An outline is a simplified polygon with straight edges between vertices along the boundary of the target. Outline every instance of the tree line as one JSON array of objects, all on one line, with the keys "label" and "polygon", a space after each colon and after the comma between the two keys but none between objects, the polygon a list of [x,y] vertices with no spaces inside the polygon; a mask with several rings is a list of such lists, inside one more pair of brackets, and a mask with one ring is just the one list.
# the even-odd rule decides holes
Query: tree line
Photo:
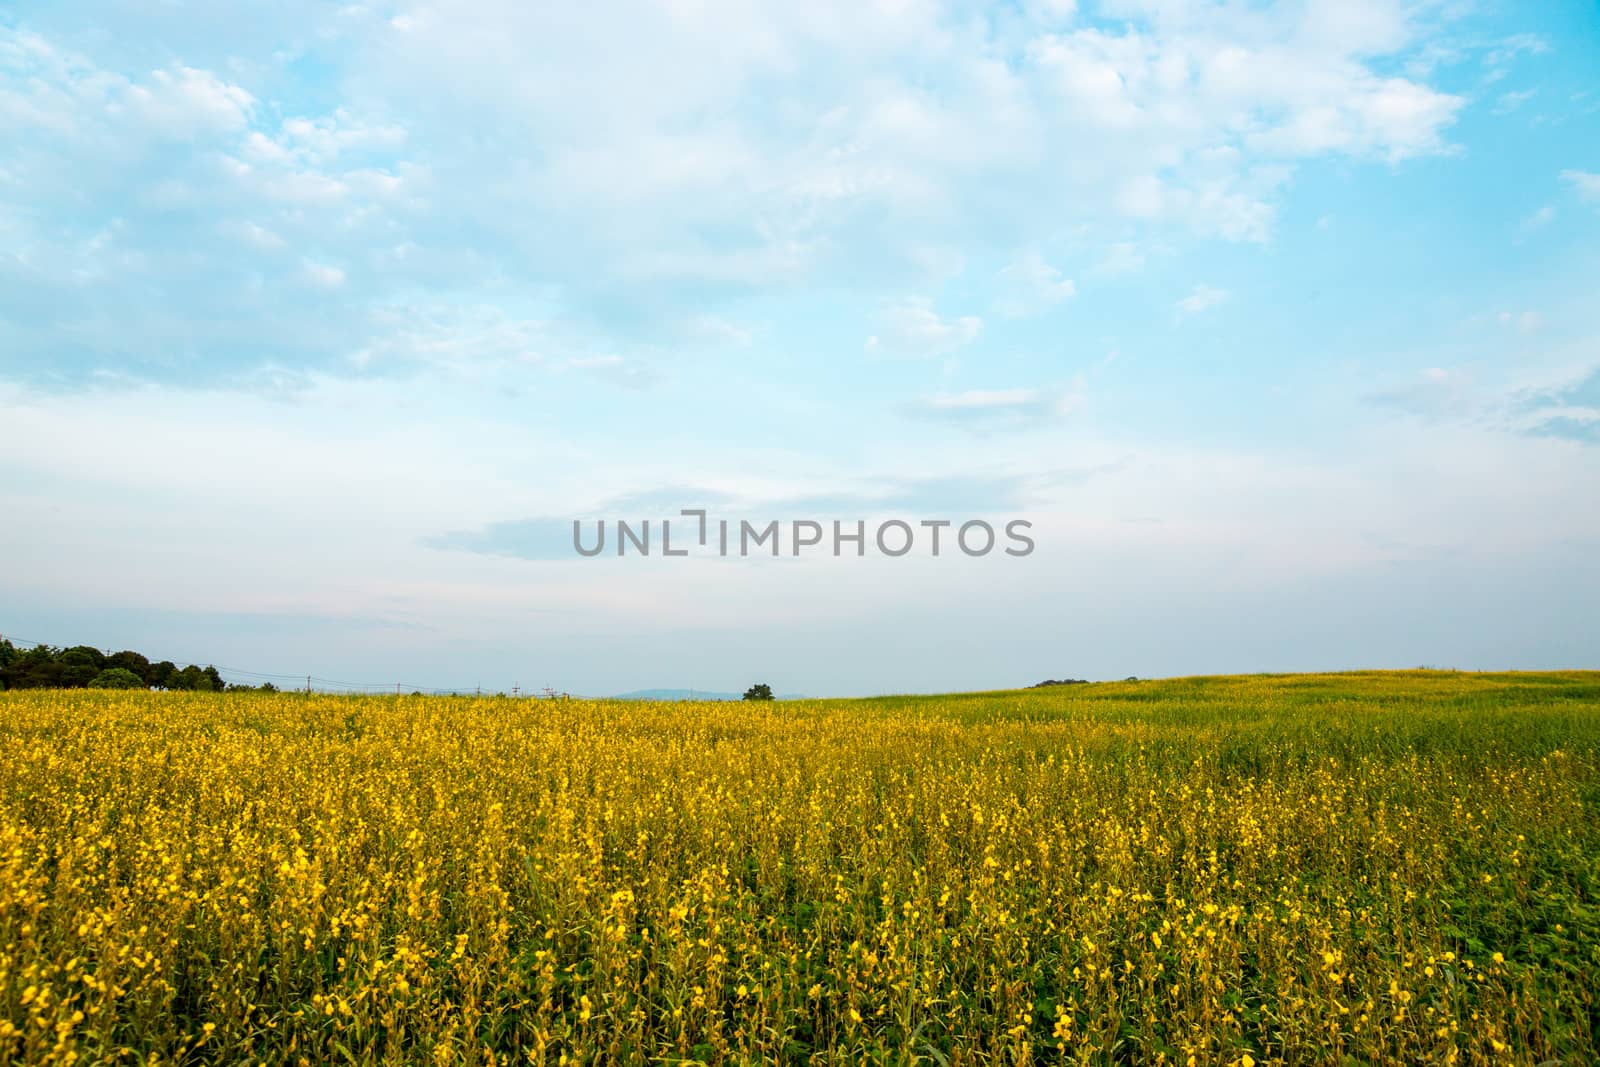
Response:
[{"label": "tree line", "polygon": [[[31,649],[19,648],[8,640],[0,640],[0,690],[48,688],[149,688],[211,692],[247,690],[257,687],[227,684],[214,666],[200,667],[192,664],[179,667],[170,660],[152,662],[142,654],[129,650],[108,654],[88,646],[62,648],[40,645]],[[265,691],[276,691],[270,682],[259,688]]]}]

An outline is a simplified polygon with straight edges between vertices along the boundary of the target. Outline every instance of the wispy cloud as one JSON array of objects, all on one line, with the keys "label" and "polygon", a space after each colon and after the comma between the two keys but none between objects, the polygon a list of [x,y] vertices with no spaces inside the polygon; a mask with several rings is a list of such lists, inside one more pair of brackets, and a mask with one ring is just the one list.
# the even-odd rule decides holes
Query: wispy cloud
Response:
[{"label": "wispy cloud", "polygon": [[987,429],[999,427],[1021,427],[1055,420],[1071,414],[1083,404],[1083,387],[1080,383],[1069,387],[993,389],[934,394],[917,401],[910,410],[913,415]]},{"label": "wispy cloud", "polygon": [[1515,424],[1523,432],[1535,436],[1556,437],[1600,446],[1600,365],[1580,369],[1544,386],[1525,389],[1513,397],[1511,408]]},{"label": "wispy cloud", "polygon": [[1554,206],[1548,204],[1542,206],[1522,220],[1519,228],[1524,232],[1530,232],[1541,229],[1549,225],[1556,217],[1557,213]]},{"label": "wispy cloud", "polygon": [[1175,305],[1179,311],[1189,315],[1198,314],[1221,305],[1230,299],[1231,295],[1227,290],[1200,283],[1186,296],[1178,301]]},{"label": "wispy cloud", "polygon": [[1574,189],[1581,199],[1587,202],[1600,203],[1600,173],[1571,169],[1560,171],[1560,178]]},{"label": "wispy cloud", "polygon": [[1032,252],[1002,270],[1000,276],[1002,291],[996,302],[996,311],[1011,317],[1021,317],[1042,312],[1075,296],[1077,290],[1073,280],[1064,276],[1061,271],[1047,263],[1039,253]]},{"label": "wispy cloud", "polygon": [[878,330],[867,339],[865,346],[867,351],[926,358],[951,354],[976,340],[982,330],[983,320],[974,314],[946,318],[941,316],[926,298],[914,298],[890,305],[881,312]]},{"label": "wispy cloud", "polygon": [[1503,311],[1498,314],[1497,319],[1501,325],[1514,329],[1519,333],[1526,336],[1538,333],[1544,326],[1544,318],[1538,311],[1527,310],[1520,312]]},{"label": "wispy cloud", "polygon": [[302,275],[308,284],[320,289],[335,290],[343,286],[346,280],[346,272],[341,268],[328,264],[309,261],[302,266]]},{"label": "wispy cloud", "polygon": [[1095,274],[1113,276],[1127,274],[1137,271],[1144,266],[1145,256],[1134,242],[1117,242],[1108,246],[1103,256],[1093,269]]},{"label": "wispy cloud", "polygon": [[1517,61],[1523,57],[1543,55],[1552,50],[1549,41],[1539,34],[1525,32],[1509,35],[1501,40],[1483,54],[1482,61],[1486,80],[1492,83],[1506,77]]},{"label": "wispy cloud", "polygon": [[715,315],[696,315],[688,319],[684,325],[684,333],[693,339],[739,346],[746,346],[752,341],[754,333],[750,328],[726,318]]},{"label": "wispy cloud", "polygon": [[1463,413],[1467,408],[1470,379],[1464,374],[1437,367],[1425,369],[1411,381],[1369,393],[1363,398],[1368,404],[1393,409],[1417,416],[1432,417]]},{"label": "wispy cloud", "polygon": [[571,357],[566,362],[566,366],[608,381],[627,389],[640,390],[650,388],[660,383],[663,377],[662,373],[654,366],[629,359],[613,353]]},{"label": "wispy cloud", "polygon": [[1537,91],[1532,89],[1503,93],[1497,100],[1492,110],[1495,115],[1507,115],[1518,109],[1537,95]]},{"label": "wispy cloud", "polygon": [[446,532],[424,539],[427,548],[538,561],[580,561],[573,547],[573,520],[584,522],[585,544],[593,544],[595,521],[652,521],[659,544],[661,519],[671,521],[680,547],[696,534],[698,518],[681,516],[683,508],[707,510],[708,521],[837,520],[845,522],[894,515],[971,517],[1026,510],[1038,494],[1060,486],[1080,485],[1091,478],[1117,468],[1115,463],[1026,475],[976,472],[932,477],[909,475],[860,479],[846,489],[819,490],[796,486],[777,492],[756,485],[740,491],[692,485],[643,490],[609,497],[571,515],[534,517],[493,522],[476,529]]}]

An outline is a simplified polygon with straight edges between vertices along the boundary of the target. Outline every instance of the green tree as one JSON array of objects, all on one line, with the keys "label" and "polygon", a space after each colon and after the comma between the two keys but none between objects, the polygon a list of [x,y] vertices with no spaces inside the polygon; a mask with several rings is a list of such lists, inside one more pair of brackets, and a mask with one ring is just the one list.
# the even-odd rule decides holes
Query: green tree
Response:
[{"label": "green tree", "polygon": [[129,650],[124,650],[106,658],[104,667],[108,669],[115,667],[125,669],[138,676],[147,685],[152,683],[152,665],[146,657],[139,653]]},{"label": "green tree", "polygon": [[100,671],[88,684],[88,688],[107,689],[145,689],[145,683],[137,674],[125,668],[119,667],[112,667]]},{"label": "green tree", "polygon": [[171,674],[166,683],[167,688],[175,690],[192,691],[201,689],[203,682],[208,690],[211,686],[210,681],[197,666],[191,664]]},{"label": "green tree", "polygon": [[743,699],[747,701],[759,701],[764,700],[769,701],[774,699],[774,695],[770,685],[763,683],[758,683],[749,688],[743,695]]},{"label": "green tree", "polygon": [[11,662],[4,670],[7,688],[18,689],[58,687],[63,684],[61,680],[63,669],[57,658],[57,651],[47,646],[41,645],[25,651],[18,650]]},{"label": "green tree", "polygon": [[91,646],[80,645],[71,647],[60,653],[61,657],[73,656],[75,660],[80,657],[84,660],[91,662],[97,669],[102,669],[107,665],[106,656],[98,649]]},{"label": "green tree", "polygon": [[161,661],[151,666],[149,673],[146,677],[148,682],[152,685],[159,688],[175,688],[172,684],[172,678],[177,672],[176,665],[171,661]]},{"label": "green tree", "polygon": [[55,658],[60,670],[54,684],[64,688],[84,688],[100,671],[103,658],[99,653],[80,647],[63,651]]}]

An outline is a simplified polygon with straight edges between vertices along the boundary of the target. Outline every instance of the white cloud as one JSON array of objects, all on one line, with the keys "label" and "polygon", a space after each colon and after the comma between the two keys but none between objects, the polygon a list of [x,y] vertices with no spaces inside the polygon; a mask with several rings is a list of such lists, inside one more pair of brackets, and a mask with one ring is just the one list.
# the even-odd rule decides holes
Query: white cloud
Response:
[{"label": "white cloud", "polygon": [[275,252],[284,249],[287,243],[279,234],[268,228],[253,222],[227,222],[220,226],[221,232],[260,251]]},{"label": "white cloud", "polygon": [[1483,57],[1486,80],[1491,83],[1501,80],[1509,74],[1511,68],[1520,57],[1546,54],[1550,49],[1549,43],[1537,34],[1522,33],[1507,37],[1486,52]]},{"label": "white cloud", "polygon": [[1541,207],[1521,221],[1520,228],[1524,231],[1531,231],[1543,228],[1553,221],[1556,216],[1556,208],[1548,204]]},{"label": "white cloud", "polygon": [[[1448,150],[1443,134],[1465,101],[1407,78],[1378,75],[1368,58],[1403,46],[1412,32],[1391,4],[1346,5],[1310,4],[1302,8],[1206,8],[1206,19],[1190,19],[1185,8],[1126,2],[1112,9],[1137,20],[1112,31],[1095,27],[1043,38],[1032,43],[1029,56],[1039,69],[1053,75],[1060,121],[1116,159],[1136,160],[1125,149],[1141,144],[1149,154],[1118,184],[1117,205],[1130,218],[1169,218],[1235,239],[1259,239],[1270,225],[1276,178],[1255,171],[1262,162],[1294,160],[1333,153],[1395,161]],[[1223,163],[1214,152],[1219,146],[1233,152]],[[1224,207],[1232,218],[1216,222],[1217,208]]]},{"label": "white cloud", "polygon": [[464,304],[436,302],[424,304],[405,303],[376,309],[370,329],[373,341],[350,358],[358,367],[375,369],[415,366],[457,371],[466,368],[487,369],[543,363],[548,351],[577,348],[570,340],[558,337],[555,325],[544,320],[510,313],[506,309],[483,303]]},{"label": "white cloud", "polygon": [[283,121],[277,143],[283,151],[318,162],[330,162],[343,155],[374,151],[388,152],[400,148],[406,141],[406,130],[399,125],[366,122],[341,107],[328,115],[317,117],[293,117]]},{"label": "white cloud", "polygon": [[661,380],[661,375],[651,367],[615,354],[608,353],[596,355],[570,358],[567,362],[568,367],[592,374],[622,388],[637,390],[649,388]]},{"label": "white cloud", "polygon": [[1018,317],[1039,313],[1077,295],[1073,279],[1064,277],[1059,270],[1049,264],[1036,252],[1032,252],[1000,271],[1000,280],[1004,289],[996,304],[997,310],[1006,315]]},{"label": "white cloud", "polygon": [[1472,383],[1469,375],[1439,367],[1431,367],[1423,370],[1415,380],[1367,394],[1364,398],[1367,403],[1382,407],[1395,409],[1415,416],[1434,417],[1465,411],[1469,397],[1468,391]]},{"label": "white cloud", "polygon": [[981,389],[929,395],[912,404],[911,413],[920,417],[965,423],[976,427],[1021,426],[1055,420],[1071,414],[1082,406],[1083,386],[1081,381],[1067,387],[993,389]]},{"label": "white cloud", "polygon": [[[1098,274],[1138,269],[1142,250],[1190,237],[1267,241],[1294,169],[1316,156],[1391,161],[1443,150],[1459,102],[1418,75],[1398,76],[1421,34],[1397,3],[1210,6],[1202,20],[1188,4],[1109,0],[1090,26],[1066,2],[985,18],[938,0],[760,6],[721,0],[600,12],[493,0],[402,0],[381,14],[356,4],[311,23],[342,98],[312,109],[284,91],[286,50],[253,46],[244,31],[224,33],[231,47],[184,49],[185,66],[118,65],[114,42],[80,57],[35,34],[0,28],[0,122],[28,139],[0,146],[6,191],[31,207],[5,235],[23,263],[56,262],[51,246],[78,247],[95,262],[65,267],[51,277],[129,278],[132,252],[144,256],[138,289],[75,288],[62,295],[103,337],[114,330],[104,308],[125,305],[124,333],[159,317],[161,347],[182,337],[186,301],[235,302],[201,347],[239,361],[292,352],[323,366],[393,346],[382,311],[422,290],[536,288],[591,329],[627,320],[605,344],[631,353],[683,333],[686,295],[706,321],[687,330],[744,344],[729,293],[778,292],[840,277],[869,300],[932,289],[967,263],[1012,263],[1000,280],[1013,291],[973,295],[974,307],[1028,315],[1070,299],[1074,280],[1029,249],[1109,246]],[[943,356],[975,341],[984,322],[914,301],[890,306],[869,345],[884,351]],[[148,164],[133,217],[114,243],[92,243],[110,218],[84,219],[86,202],[105,212],[130,206],[122,163]],[[288,316],[285,305],[320,294],[325,315]]]},{"label": "white cloud", "polygon": [[312,207],[329,207],[345,199],[350,190],[344,181],[326,174],[308,171],[292,171],[272,176],[263,176],[258,185],[267,197],[293,205]]},{"label": "white cloud", "polygon": [[256,101],[250,92],[205,70],[178,65],[132,77],[99,68],[91,60],[58,47],[37,34],[0,27],[0,116],[14,135],[24,131],[56,136],[78,143],[79,148],[123,153],[141,141],[160,143],[190,140],[237,132],[248,125]]},{"label": "white cloud", "polygon": [[1578,360],[1561,367],[1547,368],[1526,377],[1510,394],[1503,413],[1504,425],[1520,433],[1566,439],[1600,446],[1600,364],[1595,364],[1591,353],[1585,351]]},{"label": "white cloud", "polygon": [[743,346],[749,345],[754,333],[747,327],[723,317],[712,315],[698,315],[690,318],[684,325],[684,332],[690,337],[700,340]]},{"label": "white cloud", "polygon": [[363,92],[407,108],[409,129],[465,112],[505,133],[491,146],[463,142],[455,171],[500,169],[506,144],[538,144],[538,157],[510,163],[516,177],[476,207],[504,214],[531,192],[586,223],[572,243],[639,279],[787,281],[872,255],[903,260],[983,215],[1001,242],[1117,211],[1131,218],[1233,240],[1263,240],[1271,232],[1280,190],[1296,162],[1327,153],[1391,161],[1448,150],[1445,134],[1462,102],[1419,81],[1382,72],[1418,35],[1396,3],[1312,4],[1287,8],[1215,7],[1200,21],[1169,5],[1114,3],[1096,28],[1082,26],[1063,8],[1015,20],[975,18],[931,0],[882,7],[841,2],[764,7],[713,0],[675,8],[563,14],[501,0],[414,0],[397,13],[405,31],[373,26],[386,45],[380,63],[356,73]]},{"label": "white cloud", "polygon": [[947,319],[940,316],[926,298],[913,298],[886,307],[881,314],[878,332],[868,338],[866,345],[868,351],[923,357],[935,357],[949,354],[969,344],[980,335],[983,320],[974,314]]},{"label": "white cloud", "polygon": [[1131,242],[1118,242],[1109,246],[1101,260],[1094,269],[1094,273],[1104,275],[1119,275],[1135,272],[1144,265],[1145,259],[1137,245]]},{"label": "white cloud", "polygon": [[1537,90],[1523,90],[1503,93],[1498,99],[1493,109],[1493,113],[1497,115],[1506,115],[1516,110],[1537,95]]},{"label": "white cloud", "polygon": [[341,268],[327,264],[307,260],[302,267],[302,277],[310,284],[320,289],[333,290],[342,287],[346,280],[346,272]]},{"label": "white cloud", "polygon": [[1077,0],[1025,0],[1024,6],[1037,18],[1062,22],[1070,20],[1078,11]]},{"label": "white cloud", "polygon": [[1518,313],[1503,311],[1499,313],[1498,320],[1502,325],[1513,328],[1523,335],[1531,335],[1540,331],[1544,324],[1543,316],[1535,311],[1528,310]]},{"label": "white cloud", "polygon": [[1600,202],[1600,173],[1590,172],[1572,169],[1560,171],[1560,178],[1572,186],[1581,198],[1588,202]]},{"label": "white cloud", "polygon": [[171,70],[155,70],[146,83],[131,85],[109,109],[113,120],[131,117],[162,138],[172,140],[188,139],[198,135],[233,132],[246,127],[255,98],[241,87],[223,81],[210,72],[181,66]]},{"label": "white cloud", "polygon": [[1198,284],[1188,295],[1177,302],[1175,307],[1187,314],[1197,314],[1218,306],[1226,302],[1231,295],[1228,291],[1205,284]]},{"label": "white cloud", "polygon": [[1309,103],[1290,112],[1283,122],[1251,136],[1248,141],[1256,149],[1292,157],[1337,152],[1358,155],[1375,155],[1394,161],[1445,150],[1442,134],[1463,102],[1460,98],[1443,94],[1404,79],[1361,79],[1351,86],[1343,99],[1334,104]]}]

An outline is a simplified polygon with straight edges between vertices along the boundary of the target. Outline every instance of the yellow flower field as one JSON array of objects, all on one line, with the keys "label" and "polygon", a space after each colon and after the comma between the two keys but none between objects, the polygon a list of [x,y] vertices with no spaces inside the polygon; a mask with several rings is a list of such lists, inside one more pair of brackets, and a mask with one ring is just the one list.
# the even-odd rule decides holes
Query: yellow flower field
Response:
[{"label": "yellow flower field", "polygon": [[0,692],[0,1061],[28,1063],[1127,1063],[1132,1064],[1597,1063],[1600,1047],[1600,673],[1477,675],[1406,672],[1134,682],[948,697],[734,704],[649,704],[494,699],[67,691]]}]

